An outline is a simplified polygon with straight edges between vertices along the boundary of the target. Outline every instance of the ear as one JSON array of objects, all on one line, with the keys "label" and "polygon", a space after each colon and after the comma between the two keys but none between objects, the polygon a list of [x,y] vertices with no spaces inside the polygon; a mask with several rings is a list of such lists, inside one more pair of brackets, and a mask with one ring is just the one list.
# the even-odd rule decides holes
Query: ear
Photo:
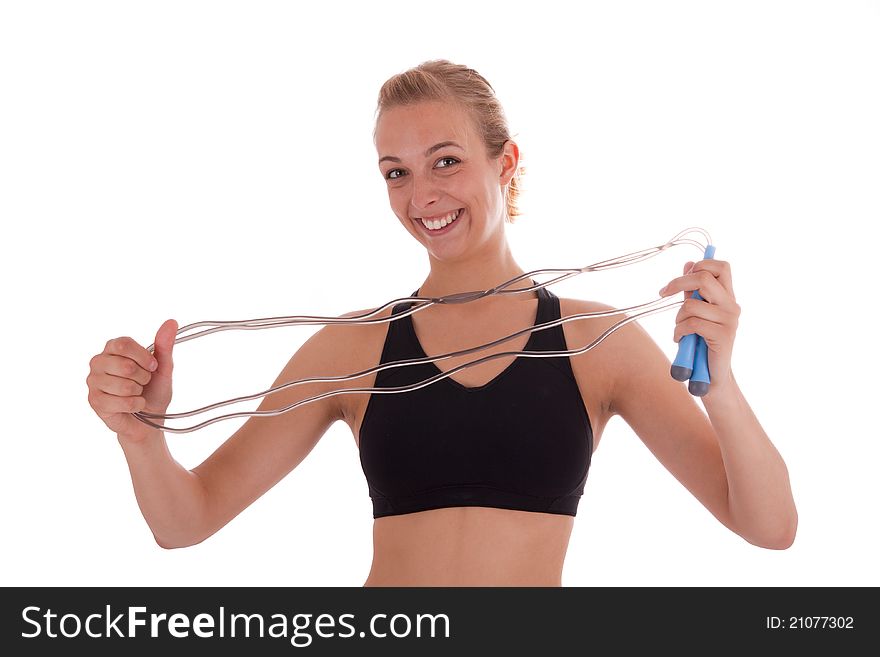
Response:
[{"label": "ear", "polygon": [[512,139],[508,139],[504,144],[502,153],[500,155],[498,160],[501,166],[500,178],[499,181],[502,186],[506,186],[514,176],[518,168],[520,157],[518,145]]}]

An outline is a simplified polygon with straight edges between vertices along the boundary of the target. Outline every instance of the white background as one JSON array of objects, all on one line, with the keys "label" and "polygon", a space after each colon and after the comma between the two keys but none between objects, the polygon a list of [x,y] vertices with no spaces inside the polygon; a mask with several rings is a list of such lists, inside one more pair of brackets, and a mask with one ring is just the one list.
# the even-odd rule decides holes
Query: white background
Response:
[{"label": "white background", "polygon": [[[797,542],[786,552],[756,548],[722,526],[660,465],[620,417],[610,421],[594,460],[565,562],[563,585],[879,585],[876,396],[875,256],[880,214],[880,9],[877,2],[445,2],[441,3],[11,2],[0,5],[0,214],[2,218],[2,518],[0,581],[6,585],[362,585],[372,557],[370,500],[353,438],[344,422],[335,424],[301,466],[221,531],[199,546],[166,552],[155,544],[135,501],[123,452],[85,399],[89,359],[113,336],[128,335],[148,346],[163,320],[241,319],[292,314],[338,315],[412,293],[427,274],[427,254],[400,226],[389,207],[371,136],[377,91],[386,78],[430,58],[446,58],[478,69],[496,88],[523,154],[525,216],[507,230],[516,259],[526,269],[581,266],[662,243],[689,225],[710,231],[720,259],[731,262],[737,299],[742,309],[732,368],[753,409],[789,467],[800,518]],[[232,331],[177,345],[173,412],[264,389],[315,327],[288,327],[269,331]],[[640,265],[577,277],[551,289],[559,295],[599,300],[619,307],[649,301],[699,251],[681,246]],[[190,434],[167,434],[173,455],[194,468],[244,421],[233,419]],[[642,321],[672,360],[675,310]]]}]

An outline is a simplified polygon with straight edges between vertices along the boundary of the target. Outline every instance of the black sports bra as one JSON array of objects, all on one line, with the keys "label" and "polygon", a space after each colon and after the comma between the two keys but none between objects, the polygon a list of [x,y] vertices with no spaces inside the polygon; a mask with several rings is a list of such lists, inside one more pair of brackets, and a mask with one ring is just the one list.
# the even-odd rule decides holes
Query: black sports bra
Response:
[{"label": "black sports bra", "polygon": [[[593,446],[592,426],[568,357],[518,357],[500,374],[483,386],[467,387],[447,377],[411,392],[390,394],[374,393],[370,396],[359,433],[360,459],[373,505],[374,518],[448,507],[479,506],[575,516],[588,474]],[[426,357],[415,333],[411,315],[389,322],[380,363]],[[412,385],[442,372],[433,362],[385,369],[377,373],[374,388]],[[524,351],[567,350],[562,324],[531,333]],[[540,288],[535,325],[560,318],[559,298],[545,288]],[[397,314],[416,302],[395,305],[391,314]],[[475,351],[469,361],[485,355]]]}]

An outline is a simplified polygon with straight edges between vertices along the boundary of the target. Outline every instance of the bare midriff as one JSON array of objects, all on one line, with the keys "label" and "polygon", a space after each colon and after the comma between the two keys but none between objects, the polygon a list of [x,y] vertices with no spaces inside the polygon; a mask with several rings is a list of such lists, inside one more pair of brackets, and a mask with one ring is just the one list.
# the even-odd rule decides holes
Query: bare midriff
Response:
[{"label": "bare midriff", "polygon": [[573,516],[481,507],[452,507],[378,518],[373,521],[373,561],[365,586],[560,586],[563,564],[574,520]]}]

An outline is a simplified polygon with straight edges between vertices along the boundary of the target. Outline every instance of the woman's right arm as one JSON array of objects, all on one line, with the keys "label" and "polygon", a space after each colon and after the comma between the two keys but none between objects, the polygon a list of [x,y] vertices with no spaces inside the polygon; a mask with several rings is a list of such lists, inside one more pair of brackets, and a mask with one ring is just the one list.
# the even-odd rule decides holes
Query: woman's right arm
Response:
[{"label": "woman's right arm", "polygon": [[[199,543],[217,531],[290,472],[308,455],[328,428],[342,415],[339,395],[330,396],[276,416],[251,417],[200,465],[189,471],[172,458],[163,432],[140,422],[130,413],[142,410],[164,414],[171,400],[172,349],[178,326],[170,319],[158,331],[153,354],[127,336],[109,341],[103,352],[92,358],[88,380],[90,405],[109,428],[115,432],[127,460],[138,505],[158,544],[164,548],[183,547]],[[340,335],[340,327],[326,326],[317,332],[293,355],[271,387],[298,379],[347,373],[344,345],[352,343]],[[330,390],[350,386],[351,382],[325,382],[297,385],[265,397],[257,410],[275,409]],[[158,368],[151,373],[149,364],[155,355]]]},{"label": "woman's right arm", "polygon": [[204,487],[196,474],[180,465],[170,454],[164,434],[161,430],[149,427],[149,431],[143,439],[136,441],[127,440],[123,435],[116,435],[127,459],[136,498],[141,511],[157,542],[163,548],[182,547],[196,543],[203,539],[198,538],[207,503]]}]

